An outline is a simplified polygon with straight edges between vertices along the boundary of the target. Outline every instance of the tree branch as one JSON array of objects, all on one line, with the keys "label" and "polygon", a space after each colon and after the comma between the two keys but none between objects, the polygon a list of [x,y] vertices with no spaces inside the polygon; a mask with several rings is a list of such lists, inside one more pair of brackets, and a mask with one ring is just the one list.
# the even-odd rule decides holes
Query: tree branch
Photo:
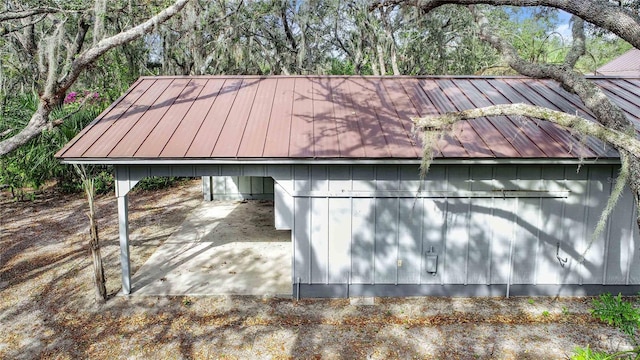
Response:
[{"label": "tree branch", "polygon": [[580,18],[574,15],[572,18],[573,25],[572,26],[572,33],[573,43],[568,53],[565,58],[564,64],[568,67],[573,69],[578,60],[582,56],[586,53],[586,41],[584,29],[584,21]]},{"label": "tree branch", "polygon": [[503,116],[520,116],[544,120],[551,122],[569,129],[575,130],[581,134],[594,137],[606,142],[618,149],[622,149],[628,152],[636,154],[640,153],[640,142],[634,133],[623,132],[608,128],[596,122],[577,116],[543,107],[519,103],[517,104],[504,104],[447,113],[442,115],[430,116],[419,118],[412,118],[415,130],[426,132],[440,132],[448,130],[457,122],[484,117]]},{"label": "tree branch", "polygon": [[8,34],[19,31],[30,26],[32,26],[44,20],[47,16],[47,14],[45,14],[41,16],[32,21],[14,28],[9,29],[7,26],[0,28],[0,36],[8,35]]},{"label": "tree branch", "polygon": [[369,8],[371,10],[380,7],[403,5],[417,6],[426,12],[447,4],[467,5],[482,4],[500,6],[519,6],[523,7],[544,6],[560,9],[577,16],[592,24],[611,31],[637,48],[640,48],[640,37],[636,35],[640,33],[640,17],[635,13],[613,2],[598,0],[383,0],[374,2]]},{"label": "tree branch", "polygon": [[[47,82],[44,87],[44,91],[40,98],[37,110],[33,114],[27,125],[15,135],[7,139],[0,141],[0,156],[8,154],[38,135],[43,131],[53,126],[59,125],[60,121],[51,123],[49,116],[55,104],[73,84],[81,74],[83,70],[112,48],[125,44],[138,38],[151,30],[156,26],[172,17],[184,7],[189,0],[176,0],[173,4],[143,23],[110,37],[101,40],[96,44],[78,55],[71,65],[68,73],[57,80],[55,76],[58,72],[51,68],[59,65],[56,60],[57,48],[56,44],[50,44],[47,54],[49,65]],[[51,38],[52,41],[59,41],[59,35],[63,32],[63,28],[60,24]]]},{"label": "tree branch", "polygon": [[140,37],[151,30],[156,26],[172,17],[181,10],[187,4],[189,0],[177,0],[173,4],[143,23],[132,28],[107,38],[102,39],[96,44],[79,55],[74,61],[68,74],[61,80],[60,89],[63,93],[73,84],[80,74],[86,67],[112,48],[119,46],[132,41]]},{"label": "tree branch", "polygon": [[618,106],[611,102],[604,92],[592,82],[584,78],[582,74],[576,71],[566,63],[561,65],[529,63],[520,57],[516,48],[507,41],[499,36],[486,17],[479,9],[471,8],[479,28],[479,36],[497,50],[514,70],[523,75],[536,78],[552,79],[559,82],[565,89],[578,95],[588,109],[592,111],[598,121],[604,125],[621,131],[625,131],[633,126]]},{"label": "tree branch", "polygon": [[59,9],[48,7],[41,7],[43,8],[38,8],[21,11],[0,13],[0,22],[11,20],[22,19],[30,17],[35,15],[55,13],[62,11]]}]

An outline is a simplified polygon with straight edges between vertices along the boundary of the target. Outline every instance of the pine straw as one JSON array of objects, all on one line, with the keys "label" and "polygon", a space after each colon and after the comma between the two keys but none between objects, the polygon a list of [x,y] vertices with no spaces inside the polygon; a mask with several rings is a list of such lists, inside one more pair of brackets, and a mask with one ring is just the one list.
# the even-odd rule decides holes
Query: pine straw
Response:
[{"label": "pine straw", "polygon": [[[24,359],[127,358],[139,359],[158,358],[176,359],[315,358],[566,358],[576,345],[612,351],[629,346],[624,337],[614,329],[594,320],[588,313],[590,298],[536,298],[531,301],[525,298],[502,299],[498,298],[459,299],[441,298],[376,299],[376,306],[351,306],[348,300],[304,300],[246,297],[126,297],[114,296],[120,288],[116,204],[113,196],[102,196],[96,202],[108,287],[111,297],[105,305],[95,303],[92,285],[91,259],[86,248],[88,226],[83,195],[63,195],[48,191],[39,195],[34,202],[17,203],[0,197],[2,229],[0,243],[0,358]],[[151,193],[138,192],[131,195],[132,266],[135,271],[185,218],[188,212],[200,202],[199,182],[193,181],[179,187]]]}]

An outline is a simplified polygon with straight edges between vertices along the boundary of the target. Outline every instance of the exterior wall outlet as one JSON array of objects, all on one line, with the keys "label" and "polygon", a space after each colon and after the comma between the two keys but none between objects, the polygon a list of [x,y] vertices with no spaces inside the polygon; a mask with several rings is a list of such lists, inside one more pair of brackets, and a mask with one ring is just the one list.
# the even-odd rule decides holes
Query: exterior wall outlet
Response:
[{"label": "exterior wall outlet", "polygon": [[398,260],[397,261],[397,265],[398,267],[402,267],[402,260],[400,259]]}]

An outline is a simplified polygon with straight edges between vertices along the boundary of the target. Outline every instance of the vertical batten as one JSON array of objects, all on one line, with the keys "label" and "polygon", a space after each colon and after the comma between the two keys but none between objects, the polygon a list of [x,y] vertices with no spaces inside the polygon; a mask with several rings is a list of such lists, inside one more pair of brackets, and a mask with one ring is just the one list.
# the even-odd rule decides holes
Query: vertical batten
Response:
[{"label": "vertical batten", "polygon": [[[560,234],[557,239],[556,250],[556,254],[559,254],[562,259],[563,251],[563,243],[566,239],[567,221],[566,212],[567,200],[561,202],[560,229]],[[556,258],[557,262],[556,271],[554,271],[555,279],[554,284],[562,284],[564,279],[562,276],[563,267],[560,263],[558,258]],[[565,190],[566,188],[566,167],[563,167],[563,182]]]},{"label": "vertical batten", "polygon": [[296,251],[294,255],[296,261],[294,271],[296,278],[300,277],[302,283],[311,283],[311,268],[313,259],[311,255],[311,241],[310,237],[311,223],[310,198],[295,198],[293,202],[293,210],[295,214],[292,235],[294,238]]},{"label": "vertical batten", "polygon": [[[583,230],[581,240],[581,246],[576,246],[576,250],[578,251],[579,260],[582,259],[582,254],[586,249],[588,242],[588,225],[587,227],[590,212],[589,209],[589,202],[591,198],[591,184],[592,178],[591,169],[589,166],[586,170],[587,180],[585,195],[582,202],[582,206],[584,210],[584,215],[582,220]],[[578,274],[578,281],[579,285],[583,285],[584,281],[584,274],[586,271],[586,267],[584,259],[576,264],[576,270]]]},{"label": "vertical batten", "polygon": [[[538,203],[537,212],[537,221],[538,225],[536,229],[535,253],[535,257],[533,275],[533,280],[532,284],[537,286],[538,282],[538,266],[540,255],[540,230],[542,223],[542,198],[539,198],[537,202]],[[541,173],[541,181],[542,179],[542,171]]]},{"label": "vertical batten", "polygon": [[[606,230],[605,247],[603,255],[604,257],[603,270],[602,285],[607,285],[607,277],[608,273],[607,271],[608,267],[609,247],[611,235],[611,225],[612,227],[611,214],[607,221]],[[613,187],[613,183],[610,184],[609,194],[611,194]]]},{"label": "vertical batten", "polygon": [[394,284],[396,280],[397,266],[397,223],[394,222],[397,220],[398,198],[375,198],[375,213],[374,256],[374,279],[375,283],[379,283]]},{"label": "vertical batten", "polygon": [[[490,285],[491,283],[492,266],[493,260],[494,227],[490,225],[489,237],[489,241],[488,262],[486,280],[486,285]],[[491,200],[491,207],[490,220],[495,216],[495,196]],[[492,224],[491,220],[486,223]]]},{"label": "vertical batten", "polygon": [[611,223],[610,234],[610,239],[608,247],[607,284],[625,284],[626,280],[627,261],[629,254],[627,241],[631,241],[627,233],[628,226],[625,222],[629,219],[628,214],[629,210],[626,205],[629,203],[630,197],[623,194],[614,208],[609,218]]},{"label": "vertical batten", "polygon": [[326,284],[328,281],[328,220],[328,198],[324,197],[319,197],[315,198],[311,198],[311,254],[312,258],[311,283],[322,283]]},{"label": "vertical batten", "polygon": [[514,256],[514,248],[518,231],[517,222],[517,213],[519,198],[515,198],[515,204],[513,214],[512,223],[513,221],[512,230],[512,234],[510,238],[509,245],[509,252],[508,271],[507,282],[506,297],[508,298],[510,295],[510,285],[512,284],[514,268],[514,264],[513,260]]},{"label": "vertical batten", "polygon": [[466,240],[467,238],[466,245],[465,259],[464,272],[464,280],[463,284],[466,285],[468,284],[469,272],[469,259],[470,243],[475,240],[471,238],[470,234],[471,220],[471,213],[472,203],[471,198],[468,198],[467,210],[466,215]]},{"label": "vertical batten", "polygon": [[396,255],[395,278],[395,285],[398,285],[400,266],[401,268],[401,263],[399,263],[400,259],[400,226],[400,205],[401,201],[398,199],[397,204],[395,222],[396,241],[395,245],[396,251]]},{"label": "vertical batten", "polygon": [[627,259],[627,264],[626,268],[627,268],[626,280],[625,285],[629,285],[629,282],[631,270],[632,258],[635,252],[634,251],[634,241],[633,236],[634,232],[633,230],[634,226],[634,222],[633,220],[635,216],[635,212],[631,211],[630,214],[631,215],[629,221],[630,226],[629,233],[629,242],[627,254],[628,258]]}]

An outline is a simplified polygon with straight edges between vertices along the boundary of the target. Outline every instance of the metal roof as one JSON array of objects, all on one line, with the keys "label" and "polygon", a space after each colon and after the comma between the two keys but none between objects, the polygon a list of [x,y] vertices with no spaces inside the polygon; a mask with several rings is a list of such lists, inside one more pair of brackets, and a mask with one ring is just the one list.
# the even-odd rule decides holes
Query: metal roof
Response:
[{"label": "metal roof", "polygon": [[[504,103],[526,103],[543,106],[592,118],[578,97],[563,90],[554,81],[515,77],[374,77],[352,76],[200,76],[196,77],[143,77],[55,155],[68,161],[132,162],[150,160],[235,160],[257,159],[286,160],[417,159],[421,156],[420,140],[412,133],[411,117],[428,115]],[[462,122],[456,131],[443,137],[438,145],[437,158],[471,159],[617,158],[617,153],[598,140],[590,138],[585,141],[567,130],[548,122],[518,117],[494,117]],[[593,78],[635,123],[640,123],[640,78]]]},{"label": "metal roof", "polygon": [[640,50],[633,47],[632,49],[597,69],[595,74],[610,76],[640,76]]}]

